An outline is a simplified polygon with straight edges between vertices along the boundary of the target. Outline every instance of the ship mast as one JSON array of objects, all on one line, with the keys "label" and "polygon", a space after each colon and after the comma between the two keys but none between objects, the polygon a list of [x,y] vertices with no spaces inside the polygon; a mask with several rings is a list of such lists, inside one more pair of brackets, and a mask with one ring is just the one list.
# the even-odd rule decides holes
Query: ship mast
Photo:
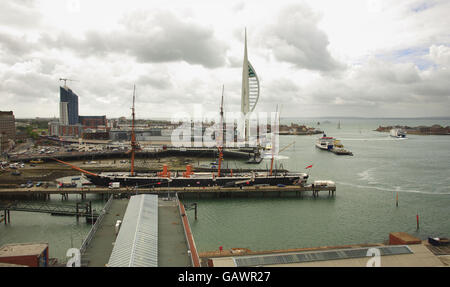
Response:
[{"label": "ship mast", "polygon": [[218,165],[218,177],[220,177],[221,168],[221,164],[223,157],[222,147],[223,143],[223,100],[224,90],[224,86],[223,84],[222,93],[221,103],[220,112],[220,135],[218,147],[219,154]]},{"label": "ship mast", "polygon": [[[271,127],[272,137],[272,147],[271,151],[272,151],[271,155],[271,159],[270,174],[268,175],[272,176],[273,169],[274,157],[275,140],[275,138],[274,127]],[[278,112],[278,104],[276,108],[277,114]],[[277,125],[277,122],[275,122],[275,125]],[[277,118],[278,120],[278,117]]]},{"label": "ship mast", "polygon": [[134,84],[133,97],[132,116],[132,121],[131,140],[131,176],[134,176],[134,167],[135,153],[137,145],[135,135],[135,91],[135,86]]}]

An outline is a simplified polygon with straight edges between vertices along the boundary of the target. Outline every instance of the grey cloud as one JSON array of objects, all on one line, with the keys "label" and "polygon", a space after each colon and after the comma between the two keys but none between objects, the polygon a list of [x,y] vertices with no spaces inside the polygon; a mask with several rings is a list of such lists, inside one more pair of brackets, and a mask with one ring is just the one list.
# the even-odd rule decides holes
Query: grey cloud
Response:
[{"label": "grey cloud", "polygon": [[33,49],[32,43],[28,42],[25,36],[18,36],[7,33],[0,32],[0,50],[5,52],[10,56],[15,55],[13,56],[18,56],[31,52]]},{"label": "grey cloud", "polygon": [[430,58],[433,62],[442,67],[450,67],[450,47],[448,46],[442,45],[436,46],[438,45],[432,45],[429,49],[429,53],[428,58]]},{"label": "grey cloud", "polygon": [[313,13],[309,7],[302,5],[294,5],[282,10],[278,16],[277,22],[267,28],[262,40],[273,52],[276,59],[286,62],[291,63],[300,68],[325,72],[330,71],[337,70],[345,68],[345,66],[333,59],[327,49],[329,42],[326,34],[317,28],[318,20],[318,16]]},{"label": "grey cloud", "polygon": [[417,82],[421,80],[417,67],[412,63],[397,63],[395,64],[383,61],[379,61],[374,59],[370,59],[368,61],[360,72],[360,77],[370,80],[376,79],[382,81],[395,83],[402,84],[408,84]]},{"label": "grey cloud", "polygon": [[55,83],[56,79],[49,75],[38,72],[33,72],[23,73],[12,71],[7,71],[1,78],[1,82],[0,87],[1,93],[13,95],[15,102],[36,102],[39,100],[48,100],[52,98],[52,94],[55,90]]},{"label": "grey cloud", "polygon": [[37,11],[37,2],[34,0],[16,0],[14,1],[0,1],[0,23],[5,25],[12,26],[20,28],[34,28],[39,25],[42,19],[42,15]]},{"label": "grey cloud", "polygon": [[348,107],[352,107],[360,113],[372,113],[381,115],[388,110],[392,110],[392,106],[404,107],[408,105],[419,105],[422,110],[442,109],[442,105],[450,107],[450,82],[445,80],[450,78],[450,71],[443,69],[433,69],[421,72],[414,66],[410,64],[403,64],[399,63],[395,64],[383,62],[376,60],[370,60],[362,68],[353,68],[353,75],[342,79],[336,79],[327,77],[321,79],[316,83],[305,88],[306,93],[310,104],[321,104],[325,107],[335,107],[339,105]]},{"label": "grey cloud", "polygon": [[261,92],[260,101],[264,101],[266,103],[271,103],[272,105],[275,103],[287,103],[294,104],[299,103],[304,101],[301,95],[301,90],[299,86],[289,79],[276,79],[269,82],[266,87],[261,87],[264,88]]},{"label": "grey cloud", "polygon": [[169,75],[167,74],[163,74],[157,73],[159,74],[144,75],[140,77],[137,81],[137,85],[142,86],[149,85],[159,90],[165,90],[173,87],[172,81]]},{"label": "grey cloud", "polygon": [[61,33],[55,36],[51,35],[47,33],[42,33],[40,36],[40,42],[48,48],[46,49],[69,49],[73,51],[77,54],[83,57],[94,56],[104,56],[109,52],[113,52],[109,45],[112,40],[111,38],[100,35],[97,31],[89,31],[84,34],[84,38],[77,38],[69,34],[65,33]]},{"label": "grey cloud", "polygon": [[238,12],[244,9],[245,7],[245,2],[240,2],[236,3],[232,8],[232,11],[237,12]]},{"label": "grey cloud", "polygon": [[[225,65],[225,53],[227,49],[225,44],[215,38],[213,30],[195,23],[181,19],[169,12],[159,12],[154,14],[142,13],[137,13],[128,18],[125,23],[128,29],[132,32],[130,46],[126,48],[141,61],[146,62],[155,62],[178,61],[183,60],[191,64],[200,64],[206,67],[211,68],[219,67]],[[136,27],[140,28],[132,31]]]},{"label": "grey cloud", "polygon": [[227,46],[215,37],[213,30],[195,23],[181,19],[169,12],[158,12],[152,13],[146,12],[136,12],[120,21],[124,29],[102,34],[95,31],[86,32],[83,39],[78,39],[66,34],[60,34],[56,38],[46,34],[41,39],[50,47],[68,48],[84,56],[91,55],[102,55],[109,53],[127,54],[136,58],[139,63],[152,63],[184,61],[190,64],[198,64],[208,68],[215,68],[224,66]]},{"label": "grey cloud", "polygon": [[243,65],[242,59],[233,56],[229,56],[227,59],[227,66],[231,68],[242,68],[242,64]]}]

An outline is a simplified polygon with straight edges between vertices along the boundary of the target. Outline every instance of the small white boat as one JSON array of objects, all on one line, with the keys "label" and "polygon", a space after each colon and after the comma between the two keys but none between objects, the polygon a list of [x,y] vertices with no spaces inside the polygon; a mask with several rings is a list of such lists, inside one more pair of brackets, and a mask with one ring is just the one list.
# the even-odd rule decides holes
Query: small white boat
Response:
[{"label": "small white boat", "polygon": [[406,132],[401,129],[391,129],[390,131],[390,135],[391,137],[400,138],[406,138]]}]

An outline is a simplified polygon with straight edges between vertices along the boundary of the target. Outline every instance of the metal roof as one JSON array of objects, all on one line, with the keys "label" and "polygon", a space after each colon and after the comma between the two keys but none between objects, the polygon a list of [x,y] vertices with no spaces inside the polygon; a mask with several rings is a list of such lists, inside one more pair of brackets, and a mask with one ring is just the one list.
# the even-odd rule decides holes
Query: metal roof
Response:
[{"label": "metal roof", "polygon": [[[367,253],[370,248],[357,248],[353,249],[345,249],[324,251],[295,253],[276,255],[248,256],[238,258],[234,257],[233,259],[237,267],[250,266],[272,265],[279,264],[285,264],[332,260],[341,259],[361,258],[368,257]],[[380,256],[390,255],[411,254],[413,253],[409,247],[404,245],[399,246],[390,246],[376,247],[380,252]]]},{"label": "metal roof", "polygon": [[46,243],[20,243],[18,244],[9,244],[3,245],[0,249],[0,257],[25,256],[32,255],[40,255],[47,247],[48,249],[48,244]]},{"label": "metal roof", "polygon": [[109,267],[157,267],[158,263],[158,195],[142,194],[144,195],[136,195],[131,197],[125,213],[121,227],[108,263]]}]

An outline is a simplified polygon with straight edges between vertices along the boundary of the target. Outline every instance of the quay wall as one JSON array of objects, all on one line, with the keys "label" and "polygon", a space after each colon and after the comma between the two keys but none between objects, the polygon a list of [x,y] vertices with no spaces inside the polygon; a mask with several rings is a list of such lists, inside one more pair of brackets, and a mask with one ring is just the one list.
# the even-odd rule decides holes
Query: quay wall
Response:
[{"label": "quay wall", "polygon": [[[110,151],[106,152],[76,152],[60,154],[53,154],[49,155],[45,154],[40,154],[29,156],[11,156],[10,161],[19,161],[28,162],[32,160],[40,159],[45,162],[53,161],[53,158],[57,158],[64,161],[85,160],[117,158],[128,158],[131,156],[125,152],[117,151]],[[202,157],[213,158],[217,157],[217,149],[188,149],[184,150],[180,149],[167,149],[169,150],[153,151],[138,151],[135,155],[136,158],[159,158],[175,156],[198,157]],[[227,158],[243,159],[247,159],[254,153],[235,150],[224,150],[223,153]]]}]

